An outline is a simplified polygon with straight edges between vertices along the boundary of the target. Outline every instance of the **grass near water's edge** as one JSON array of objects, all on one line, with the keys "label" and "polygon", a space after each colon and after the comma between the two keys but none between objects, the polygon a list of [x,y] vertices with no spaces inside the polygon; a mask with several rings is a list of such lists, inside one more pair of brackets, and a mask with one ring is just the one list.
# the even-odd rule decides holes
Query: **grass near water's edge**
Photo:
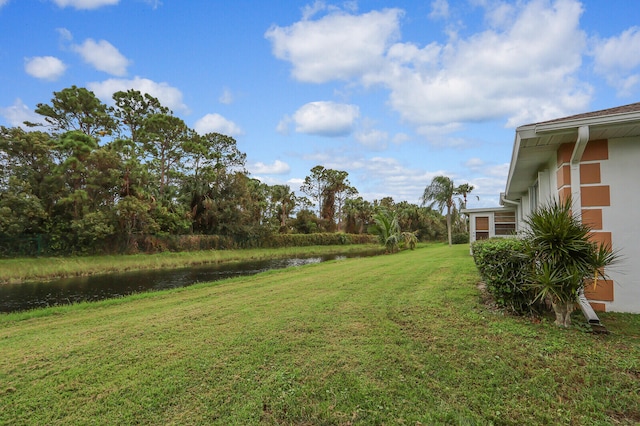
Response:
[{"label": "grass near water's edge", "polygon": [[288,247],[273,249],[213,250],[186,252],[167,252],[156,254],[117,255],[105,256],[49,257],[37,258],[0,259],[0,284],[37,280],[48,280],[57,278],[136,270],[151,269],[174,268],[207,264],[237,262],[277,258],[284,258],[302,255],[309,256],[316,256],[328,254],[345,254],[376,251],[383,251],[378,245],[342,245],[335,246]]},{"label": "grass near water's edge", "polygon": [[601,316],[611,333],[605,336],[586,333],[579,328],[558,329],[547,318],[539,322],[504,315],[481,305],[476,272],[466,246],[432,245],[393,255],[336,261],[116,300],[41,310],[37,317],[31,313],[0,315],[0,424],[24,425],[37,424],[60,425],[77,424],[370,425],[495,424],[499,425],[554,424],[579,425],[638,424],[640,419],[640,315],[608,314]]}]

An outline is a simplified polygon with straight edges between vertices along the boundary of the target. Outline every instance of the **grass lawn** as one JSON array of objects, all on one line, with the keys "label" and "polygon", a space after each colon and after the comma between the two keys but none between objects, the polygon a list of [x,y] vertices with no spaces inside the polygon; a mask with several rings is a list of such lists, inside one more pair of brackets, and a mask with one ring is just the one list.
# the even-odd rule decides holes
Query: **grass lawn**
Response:
[{"label": "grass lawn", "polygon": [[22,425],[119,424],[321,425],[544,424],[638,424],[640,420],[640,315],[606,314],[600,317],[612,334],[595,336],[578,328],[556,329],[551,318],[538,321],[501,315],[480,304],[476,271],[466,246],[432,245],[393,255],[330,262],[121,299],[0,316],[0,424]]}]

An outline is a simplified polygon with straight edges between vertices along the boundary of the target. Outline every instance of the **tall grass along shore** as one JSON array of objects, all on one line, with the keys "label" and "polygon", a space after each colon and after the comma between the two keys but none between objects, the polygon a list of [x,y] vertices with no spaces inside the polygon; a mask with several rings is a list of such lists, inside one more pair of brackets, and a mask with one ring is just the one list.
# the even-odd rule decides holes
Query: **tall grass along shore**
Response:
[{"label": "tall grass along shore", "polygon": [[0,259],[0,284],[37,280],[48,280],[57,278],[136,270],[174,268],[207,264],[226,263],[305,256],[316,256],[338,254],[352,254],[378,252],[382,253],[384,249],[376,245],[366,244],[356,245],[318,246],[230,250],[215,250],[180,252],[167,252],[156,254],[147,254],[100,256],[57,257]]},{"label": "tall grass along shore", "polygon": [[431,245],[417,250],[383,256],[335,261],[100,302],[0,315],[0,424],[14,425],[127,424],[311,425],[554,424],[576,425],[633,424],[640,422],[640,315],[603,314],[601,318],[612,333],[598,336],[579,326],[567,330],[555,328],[552,319],[534,320],[508,316],[483,306],[477,286],[478,276],[466,246]]}]

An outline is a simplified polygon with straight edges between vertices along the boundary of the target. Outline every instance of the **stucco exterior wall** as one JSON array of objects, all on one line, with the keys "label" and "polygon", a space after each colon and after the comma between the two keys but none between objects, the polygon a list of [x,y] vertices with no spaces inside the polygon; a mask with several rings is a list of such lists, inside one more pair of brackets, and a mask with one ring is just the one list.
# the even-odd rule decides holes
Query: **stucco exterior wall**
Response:
[{"label": "stucco exterior wall", "polygon": [[602,229],[611,233],[613,248],[621,253],[622,257],[618,265],[609,268],[607,272],[614,281],[613,290],[614,300],[607,304],[607,311],[615,311],[640,313],[640,192],[636,187],[640,179],[640,138],[627,138],[609,139],[609,159],[600,163],[600,173],[602,184],[609,185],[610,207],[602,207]]}]

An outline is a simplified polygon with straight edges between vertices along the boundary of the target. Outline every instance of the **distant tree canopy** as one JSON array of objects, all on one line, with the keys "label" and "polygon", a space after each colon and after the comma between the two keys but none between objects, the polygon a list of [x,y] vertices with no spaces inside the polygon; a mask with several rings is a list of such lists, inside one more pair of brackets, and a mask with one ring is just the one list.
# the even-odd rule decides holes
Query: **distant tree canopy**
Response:
[{"label": "distant tree canopy", "polygon": [[[359,197],[357,189],[350,184],[347,172],[315,166],[299,190],[311,199],[299,196],[287,185],[268,185],[249,177],[245,168],[246,154],[240,152],[233,137],[216,133],[198,134],[152,96],[133,90],[115,92],[111,108],[102,102],[90,90],[73,86],[54,93],[50,103],[39,103],[35,111],[43,118],[41,123],[24,123],[39,130],[26,131],[21,128],[0,127],[0,240],[46,235],[53,250],[60,253],[105,251],[105,247],[129,247],[135,237],[142,235],[217,235],[242,240],[261,238],[272,233],[302,233],[344,231],[352,233],[366,233],[378,205],[395,210],[403,230],[416,231],[422,239],[436,239],[444,236],[442,216],[430,209],[403,202],[395,205],[391,199],[371,203]],[[314,201],[317,207],[317,214],[311,210]]]}]

